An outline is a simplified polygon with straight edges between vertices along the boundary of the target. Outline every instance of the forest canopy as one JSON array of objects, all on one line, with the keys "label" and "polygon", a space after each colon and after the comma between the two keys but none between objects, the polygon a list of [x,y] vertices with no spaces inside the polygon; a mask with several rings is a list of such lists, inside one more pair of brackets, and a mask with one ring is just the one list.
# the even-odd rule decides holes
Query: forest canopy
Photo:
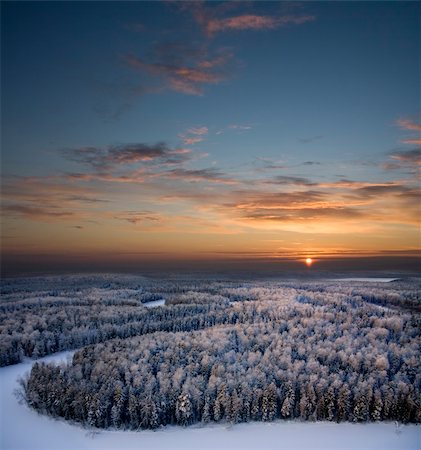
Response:
[{"label": "forest canopy", "polygon": [[[35,294],[23,286],[3,286],[5,300],[1,305],[1,338],[3,365],[17,362],[24,356],[37,356],[68,348],[79,348],[68,365],[60,366],[35,363],[28,379],[22,382],[25,398],[30,406],[43,413],[100,428],[153,428],[169,424],[189,425],[196,422],[225,421],[233,423],[260,420],[289,419],[343,421],[397,420],[404,422],[421,422],[421,373],[419,360],[421,319],[419,311],[419,283],[416,279],[386,283],[275,281],[214,281],[122,279],[95,278],[94,283],[67,279],[53,291],[42,286]],[[148,303],[162,300],[163,306],[147,308]]]}]

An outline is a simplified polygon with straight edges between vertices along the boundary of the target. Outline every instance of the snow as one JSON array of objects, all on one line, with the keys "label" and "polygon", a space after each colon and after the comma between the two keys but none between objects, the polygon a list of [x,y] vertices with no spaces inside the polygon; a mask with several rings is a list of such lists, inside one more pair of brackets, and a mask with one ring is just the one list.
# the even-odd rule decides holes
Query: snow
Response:
[{"label": "snow", "polygon": [[159,299],[161,300],[156,300],[144,303],[142,304],[146,307],[149,308],[153,307],[164,306],[165,304],[165,299]]},{"label": "snow", "polygon": [[[146,449],[150,450],[179,449],[199,449],[203,450],[226,449],[232,450],[263,449],[316,450],[320,449],[397,450],[419,450],[421,446],[421,425],[401,425],[397,426],[393,423],[353,424],[349,423],[338,424],[329,422],[310,423],[281,421],[269,423],[253,423],[230,426],[226,424],[198,425],[186,428],[176,427],[168,427],[155,431],[89,431],[79,426],[40,415],[23,405],[19,404],[13,392],[17,385],[16,379],[29,371],[33,361],[27,361],[21,364],[0,368],[0,450],[17,449],[21,450],[108,449]],[[60,363],[70,358],[73,352],[63,352],[40,359],[44,361]]]},{"label": "snow", "polygon": [[391,282],[399,279],[397,278],[385,278],[365,277],[367,278],[361,277],[357,277],[353,278],[344,278],[334,279],[330,281],[348,281],[367,282],[385,282],[383,283]]}]

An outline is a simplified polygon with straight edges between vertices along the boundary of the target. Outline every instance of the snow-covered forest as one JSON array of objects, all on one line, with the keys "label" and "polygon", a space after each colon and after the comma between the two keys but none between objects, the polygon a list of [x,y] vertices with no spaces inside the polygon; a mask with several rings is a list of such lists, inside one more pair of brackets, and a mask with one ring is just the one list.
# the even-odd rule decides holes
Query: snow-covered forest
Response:
[{"label": "snow-covered forest", "polygon": [[[205,280],[180,279],[161,280],[127,276],[95,276],[7,280],[3,285],[0,321],[1,365],[13,364],[25,357],[36,357],[62,350],[79,348],[70,364],[62,366],[35,363],[28,379],[22,380],[22,389],[29,405],[40,412],[100,428],[139,429],[171,424],[187,425],[198,422],[241,422],[299,418],[310,421],[318,420],[359,422],[389,420],[421,423],[421,372],[419,356],[421,340],[420,279],[397,280],[389,283],[347,281]],[[149,303],[165,305],[151,308],[144,307]]]}]

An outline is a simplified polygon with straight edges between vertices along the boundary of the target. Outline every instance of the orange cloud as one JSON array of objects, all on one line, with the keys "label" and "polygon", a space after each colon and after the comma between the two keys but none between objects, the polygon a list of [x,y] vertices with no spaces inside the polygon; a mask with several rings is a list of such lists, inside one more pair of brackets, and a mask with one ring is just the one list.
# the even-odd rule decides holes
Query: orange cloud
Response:
[{"label": "orange cloud", "polygon": [[98,191],[70,183],[66,183],[64,178],[58,177],[9,177],[2,187],[3,204],[2,210],[5,217],[20,218],[48,222],[71,220],[82,220],[88,218],[91,214],[95,215],[97,211],[109,203]]}]

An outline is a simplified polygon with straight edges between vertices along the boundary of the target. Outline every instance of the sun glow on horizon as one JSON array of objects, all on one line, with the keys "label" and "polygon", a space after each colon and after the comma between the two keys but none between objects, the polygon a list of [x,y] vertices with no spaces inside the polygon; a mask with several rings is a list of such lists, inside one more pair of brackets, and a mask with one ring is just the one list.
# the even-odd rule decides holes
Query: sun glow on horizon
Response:
[{"label": "sun glow on horizon", "polygon": [[313,259],[309,257],[307,258],[306,258],[305,262],[308,267],[310,267],[312,265],[313,261]]}]

